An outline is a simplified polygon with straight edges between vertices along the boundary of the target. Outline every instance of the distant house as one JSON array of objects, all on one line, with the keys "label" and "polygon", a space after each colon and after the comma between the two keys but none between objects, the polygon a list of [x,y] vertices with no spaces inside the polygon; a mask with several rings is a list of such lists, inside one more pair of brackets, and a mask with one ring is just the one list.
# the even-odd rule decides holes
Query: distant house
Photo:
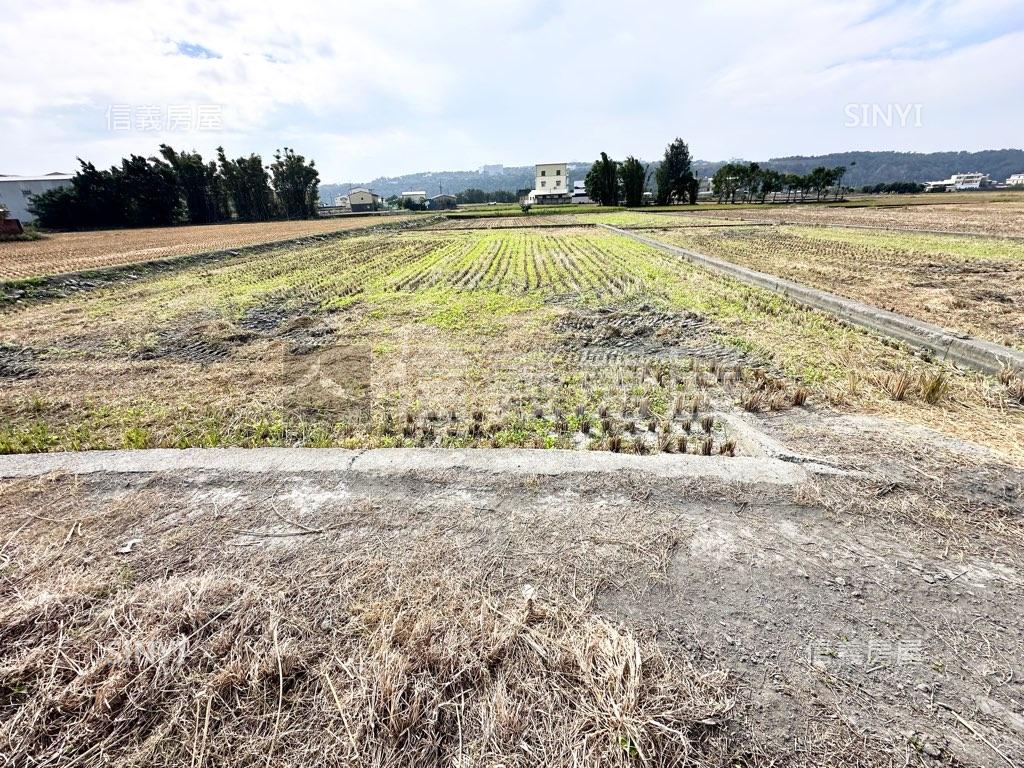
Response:
[{"label": "distant house", "polygon": [[536,164],[535,171],[535,183],[534,188],[527,197],[527,202],[539,204],[559,204],[570,203],[572,195],[570,183],[568,176],[568,167],[567,163]]},{"label": "distant house", "polygon": [[341,208],[350,208],[350,203],[348,195],[340,195],[340,194],[334,197],[334,206]]},{"label": "distant house", "polygon": [[1010,176],[1006,181],[1006,186],[1020,186],[1024,187],[1024,173],[1018,173]]},{"label": "distant house", "polygon": [[586,191],[584,181],[576,181],[573,185],[571,200],[572,204],[590,204],[594,202],[589,197]]},{"label": "distant house", "polygon": [[423,205],[427,199],[427,195],[425,191],[407,191],[401,193],[400,196],[403,201],[408,200],[418,205]]},{"label": "distant house", "polygon": [[366,188],[356,188],[350,190],[348,196],[350,208],[352,212],[360,212],[375,211],[379,209],[380,205],[380,196]]},{"label": "distant house", "polygon": [[31,197],[50,190],[70,185],[73,175],[61,173],[51,173],[40,176],[18,176],[0,175],[0,204],[8,210],[10,218],[26,222],[36,218],[29,212],[28,207]]},{"label": "distant house", "polygon": [[953,174],[948,180],[925,182],[925,192],[953,190],[961,191],[966,190],[976,190],[993,186],[994,182],[988,174],[975,172],[969,173]]},{"label": "distant house", "polygon": [[455,209],[457,206],[455,196],[450,194],[440,194],[429,198],[428,207],[431,210],[438,210]]}]

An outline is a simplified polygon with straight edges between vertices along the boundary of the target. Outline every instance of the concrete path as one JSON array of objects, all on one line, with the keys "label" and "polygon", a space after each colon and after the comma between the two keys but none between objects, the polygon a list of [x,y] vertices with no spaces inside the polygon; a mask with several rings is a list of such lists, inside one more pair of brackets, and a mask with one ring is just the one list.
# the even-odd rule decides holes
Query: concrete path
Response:
[{"label": "concrete path", "polygon": [[997,376],[1004,367],[1024,370],[1024,352],[942,328],[938,326],[775,276],[746,268],[724,260],[672,245],[633,232],[601,223],[606,229],[663,251],[683,258],[698,266],[754,286],[780,294],[814,308],[830,313],[843,320],[897,340],[942,359]]},{"label": "concrete path", "polygon": [[246,473],[279,472],[326,472],[395,475],[421,471],[465,470],[513,476],[538,475],[608,474],[622,472],[638,472],[660,478],[700,478],[745,484],[793,485],[810,476],[804,467],[775,458],[727,457],[666,454],[643,456],[591,451],[509,449],[439,449],[401,448],[362,450],[296,448],[226,449],[167,449],[49,453],[0,456],[0,478],[35,477],[51,473],[89,474],[98,473],[151,473],[188,470],[216,470]]}]

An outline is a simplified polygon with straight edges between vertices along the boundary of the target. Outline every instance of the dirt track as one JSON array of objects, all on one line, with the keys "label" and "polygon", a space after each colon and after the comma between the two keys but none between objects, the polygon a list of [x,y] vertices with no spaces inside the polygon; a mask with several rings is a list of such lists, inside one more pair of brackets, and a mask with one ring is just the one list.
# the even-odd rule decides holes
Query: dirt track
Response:
[{"label": "dirt track", "polygon": [[[550,610],[566,601],[656,641],[670,658],[686,659],[697,671],[726,670],[731,706],[702,741],[747,764],[832,765],[946,764],[953,757],[967,765],[1020,765],[1024,759],[1024,723],[1019,714],[1024,691],[1021,547],[1023,473],[996,463],[983,450],[894,424],[821,412],[799,423],[788,414],[765,417],[756,425],[797,452],[818,458],[779,485],[698,475],[666,477],[634,467],[613,474],[588,471],[585,456],[559,474],[543,474],[514,462],[515,452],[500,452],[504,469],[486,470],[486,459],[382,468],[379,462],[315,471],[295,464],[256,473],[229,468],[220,451],[211,452],[212,468],[11,478],[0,483],[2,579],[0,636],[13,639],[43,593],[61,598],[76,584],[110,581],[119,585],[90,611],[130,595],[224,576],[289,597],[296,614],[280,620],[305,629],[301,649],[332,643],[332,623],[355,607],[338,601],[338,563],[348,556],[384,558],[378,585],[387,593],[440,579],[461,606],[465,593],[521,607],[525,590]],[[323,682],[315,675],[282,698],[284,727],[300,732],[304,705],[333,706]],[[10,727],[0,730],[0,753],[19,754],[19,740],[40,737],[18,708],[38,705],[32,694],[3,702]],[[467,733],[466,743],[442,742],[438,754],[479,760],[489,753]],[[228,738],[228,701],[212,705],[211,739]],[[302,761],[288,750],[304,743],[301,733],[281,746],[283,765]],[[96,748],[97,733],[90,730],[65,749]],[[20,462],[52,457],[14,457],[0,462],[0,476]],[[4,652],[0,669],[12,669],[16,659]],[[187,728],[195,727],[195,704],[188,704]],[[63,653],[75,654],[74,637],[68,636]],[[100,664],[103,650],[83,649]],[[42,671],[60,662],[41,657]],[[113,756],[126,745],[106,744]]]}]

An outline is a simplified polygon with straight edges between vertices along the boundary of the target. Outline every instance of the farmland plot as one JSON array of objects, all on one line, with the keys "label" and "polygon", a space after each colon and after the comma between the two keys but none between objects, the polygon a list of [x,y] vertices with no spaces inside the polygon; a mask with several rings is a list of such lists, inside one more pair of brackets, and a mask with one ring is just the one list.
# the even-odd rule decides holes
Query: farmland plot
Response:
[{"label": "farmland plot", "polygon": [[[734,210],[703,211],[699,215],[710,218],[716,217],[778,223],[811,224],[840,227],[854,225],[897,231],[928,230],[953,234],[962,233],[984,234],[994,237],[1024,237],[1024,201],[1018,202],[962,202],[954,204],[909,205],[905,206],[893,205],[858,207],[796,205],[739,207]],[[666,214],[675,220],[694,214]]]},{"label": "farmland plot", "polygon": [[875,305],[1008,346],[1024,348],[1024,242],[1005,240],[845,229],[788,227],[764,229],[672,229],[654,234],[658,239]]},{"label": "farmland plot", "polygon": [[604,212],[599,210],[586,214],[538,214],[485,217],[452,218],[429,225],[425,229],[450,230],[533,228],[583,226],[603,223],[624,228],[651,228],[663,226],[720,226],[732,224],[741,225],[745,223],[744,219],[692,213],[681,215],[655,215],[631,211],[620,211]]},{"label": "farmland plot", "polygon": [[[899,416],[980,440],[1016,456],[1024,443],[1024,418],[1004,409],[1013,390],[979,376],[949,371],[775,296],[697,270],[675,258],[602,229],[580,228],[489,232],[444,231],[369,235],[229,259],[214,266],[191,267],[82,295],[5,310],[0,338],[0,451],[21,451],[150,446],[291,445],[587,448],[644,453],[654,450],[728,455],[753,451],[730,425],[730,413],[797,408],[809,399]],[[907,382],[892,397],[893,378]]]},{"label": "farmland plot", "polygon": [[170,227],[143,229],[56,233],[34,241],[0,242],[0,283],[66,273],[94,270],[191,255],[374,226],[382,223],[408,220],[408,216],[375,216],[308,220]]}]

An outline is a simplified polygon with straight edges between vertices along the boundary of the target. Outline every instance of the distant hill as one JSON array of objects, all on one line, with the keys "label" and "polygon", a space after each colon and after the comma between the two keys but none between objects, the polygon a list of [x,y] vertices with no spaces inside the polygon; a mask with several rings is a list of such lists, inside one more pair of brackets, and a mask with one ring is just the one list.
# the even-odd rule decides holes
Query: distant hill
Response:
[{"label": "distant hill", "polygon": [[1024,172],[1024,149],[1003,149],[975,152],[908,153],[904,152],[845,152],[813,157],[796,157],[774,158],[765,164],[779,171],[804,174],[817,165],[848,167],[843,183],[855,187],[894,181],[913,181],[922,182],[949,178],[954,173],[976,171],[989,174],[995,181],[1005,181],[1011,174]]},{"label": "distant hill", "polygon": [[[1000,182],[1013,174],[1024,172],[1024,149],[1002,149],[977,152],[948,152],[926,153],[898,152],[848,152],[814,156],[793,156],[760,161],[764,165],[780,171],[803,174],[820,165],[848,167],[844,183],[856,187],[893,181],[926,181],[944,179],[955,173],[977,171],[989,174]],[[490,193],[499,190],[515,191],[532,187],[534,166],[509,167],[499,170],[492,168],[488,171],[444,171],[420,173],[394,177],[382,177],[366,182],[320,184],[320,197],[329,204],[337,194],[343,194],[354,186],[366,186],[386,197],[406,191],[423,190],[429,195],[438,194],[439,188],[446,193],[456,193],[473,187]],[[712,175],[725,161],[697,161],[693,162],[695,171],[702,176]],[[582,180],[590,166],[586,161],[569,163],[569,177],[571,181]],[[659,163],[653,162],[651,166],[652,173]]]}]

